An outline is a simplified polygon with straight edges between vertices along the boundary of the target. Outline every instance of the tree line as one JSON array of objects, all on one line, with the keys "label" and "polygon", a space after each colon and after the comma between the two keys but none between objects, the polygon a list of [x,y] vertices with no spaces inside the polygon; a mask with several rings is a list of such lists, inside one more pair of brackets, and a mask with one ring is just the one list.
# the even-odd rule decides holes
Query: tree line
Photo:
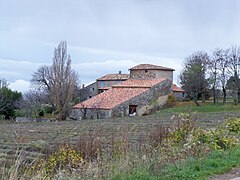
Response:
[{"label": "tree line", "polygon": [[232,98],[236,104],[240,104],[240,81],[239,77],[240,69],[240,48],[237,46],[233,46],[230,48],[224,49],[218,48],[213,51],[211,55],[207,54],[206,52],[200,51],[193,53],[189,56],[185,58],[183,65],[183,69],[179,77],[182,88],[186,90],[187,95],[189,99],[193,101],[199,106],[198,99],[203,101],[211,96],[213,97],[213,102],[218,104],[220,96],[222,99],[222,103],[225,104],[227,99],[227,96]]},{"label": "tree line", "polygon": [[[32,88],[26,93],[22,94],[9,88],[6,80],[0,78],[0,115],[4,115],[5,119],[8,119],[14,117],[15,109],[19,109],[24,110],[24,116],[35,117],[43,116],[45,112],[57,114],[57,119],[61,120],[65,120],[73,104],[76,104],[79,100],[79,88],[78,84],[79,78],[77,72],[71,68],[71,58],[67,51],[67,45],[66,41],[61,41],[57,47],[55,48],[51,65],[45,65],[40,67],[33,73],[31,81]],[[181,87],[186,90],[186,93],[189,99],[193,101],[199,106],[198,100],[205,101],[206,98],[213,97],[213,102],[217,104],[220,96],[224,105],[226,102],[227,96],[231,96],[236,104],[240,104],[240,81],[239,77],[240,65],[240,48],[237,46],[232,46],[231,48],[223,49],[218,48],[213,51],[211,55],[201,51],[196,52],[185,58],[182,71],[179,76]]]},{"label": "tree line", "polygon": [[65,120],[73,104],[75,103],[74,100],[78,99],[78,74],[71,67],[71,58],[67,51],[67,45],[66,41],[61,41],[57,47],[55,48],[52,63],[51,65],[45,65],[40,67],[33,73],[31,81],[32,88],[24,94],[10,90],[8,87],[7,81],[0,81],[0,114],[5,115],[5,119],[10,119],[8,118],[14,117],[14,109],[21,109],[24,116],[29,117],[36,116],[34,117],[39,117],[43,116],[45,112],[53,113],[57,115],[57,119],[61,120]]}]

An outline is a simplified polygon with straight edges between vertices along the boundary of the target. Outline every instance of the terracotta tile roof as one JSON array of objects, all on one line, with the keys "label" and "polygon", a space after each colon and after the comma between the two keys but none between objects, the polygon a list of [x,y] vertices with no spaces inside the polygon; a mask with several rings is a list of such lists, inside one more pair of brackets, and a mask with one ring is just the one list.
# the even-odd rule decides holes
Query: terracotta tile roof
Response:
[{"label": "terracotta tile roof", "polygon": [[139,95],[144,92],[145,92],[151,88],[149,87],[151,87],[165,80],[164,78],[155,78],[157,79],[145,80],[133,80],[131,79],[124,82],[120,85],[115,85],[113,86],[108,90],[83,102],[78,104],[73,107],[74,108],[78,109],[79,108],[88,108],[92,109],[96,108],[103,109],[111,109],[116,106],[134,97]]},{"label": "terracotta tile roof", "polygon": [[72,107],[77,109],[80,108],[88,108],[92,109],[96,108],[103,109],[111,109],[116,106],[138,95],[148,90],[150,88],[110,88],[110,89],[87,100]]},{"label": "terracotta tile roof", "polygon": [[129,74],[109,74],[107,75],[106,75],[102,77],[97,79],[97,81],[102,80],[127,80],[129,78]]},{"label": "terracotta tile roof", "polygon": [[176,86],[178,85],[173,84],[171,88],[173,92],[185,92],[185,90],[180,87]]},{"label": "terracotta tile roof", "polygon": [[111,88],[112,87],[98,87],[98,90],[107,90]]},{"label": "terracotta tile roof", "polygon": [[130,79],[126,81],[122,82],[122,84],[114,85],[111,87],[145,87],[149,88],[159,83],[164,80],[166,79],[164,78],[156,78],[152,79],[147,79],[149,80],[143,79]]},{"label": "terracotta tile roof", "polygon": [[133,67],[128,70],[161,70],[170,71],[174,71],[174,69],[166,67],[156,65],[148,64],[140,64],[138,65]]}]

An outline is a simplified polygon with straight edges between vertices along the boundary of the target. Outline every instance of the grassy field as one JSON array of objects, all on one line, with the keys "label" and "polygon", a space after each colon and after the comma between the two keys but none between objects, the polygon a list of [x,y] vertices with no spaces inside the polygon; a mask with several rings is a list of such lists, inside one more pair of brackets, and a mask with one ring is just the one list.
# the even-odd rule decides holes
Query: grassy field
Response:
[{"label": "grassy field", "polygon": [[183,179],[206,179],[212,177],[217,174],[221,174],[225,173],[229,171],[234,167],[240,167],[240,146],[231,149],[226,151],[214,151],[206,156],[198,158],[194,157],[190,158],[185,161],[174,164],[170,164],[160,169],[158,173],[156,174],[151,173],[145,166],[137,168],[127,174],[122,174],[116,175],[113,179],[117,180],[132,179],[132,180],[136,179],[140,180],[151,179],[165,180],[166,179],[176,180]]},{"label": "grassy field", "polygon": [[200,101],[201,106],[198,107],[194,102],[182,102],[178,103],[177,104],[174,108],[163,109],[165,110],[158,111],[158,113],[163,114],[169,113],[184,112],[190,112],[207,113],[214,113],[218,112],[225,113],[240,112],[240,107],[239,105],[235,105],[232,103],[226,103],[225,105],[221,104],[223,103],[215,104],[211,102],[201,103]]},{"label": "grassy field", "polygon": [[152,115],[141,117],[131,117],[94,120],[72,121],[37,123],[23,123],[17,124],[10,122],[0,121],[0,130],[1,134],[0,139],[0,163],[10,167],[16,160],[16,158],[20,152],[24,154],[26,161],[30,161],[44,155],[49,152],[49,147],[53,149],[58,146],[65,143],[76,146],[82,141],[91,141],[91,138],[99,138],[104,139],[104,146],[110,146],[114,138],[115,143],[117,138],[125,138],[127,143],[127,147],[134,151],[137,149],[142,147],[151,132],[155,127],[160,125],[169,126],[174,126],[177,111],[178,112],[194,112],[192,116],[198,126],[211,128],[216,126],[225,120],[226,117],[233,116],[240,117],[240,106],[236,106],[229,104],[223,106],[221,105],[217,106],[210,103],[203,104],[200,108],[191,103],[179,103],[176,107],[162,110]]}]

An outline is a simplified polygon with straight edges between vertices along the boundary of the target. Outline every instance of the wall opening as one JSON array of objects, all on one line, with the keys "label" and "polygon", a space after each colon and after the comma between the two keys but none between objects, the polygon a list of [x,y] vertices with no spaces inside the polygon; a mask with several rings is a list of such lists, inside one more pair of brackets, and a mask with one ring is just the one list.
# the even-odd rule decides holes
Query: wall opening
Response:
[{"label": "wall opening", "polygon": [[137,105],[129,105],[129,115],[132,116],[136,115],[137,109]]}]

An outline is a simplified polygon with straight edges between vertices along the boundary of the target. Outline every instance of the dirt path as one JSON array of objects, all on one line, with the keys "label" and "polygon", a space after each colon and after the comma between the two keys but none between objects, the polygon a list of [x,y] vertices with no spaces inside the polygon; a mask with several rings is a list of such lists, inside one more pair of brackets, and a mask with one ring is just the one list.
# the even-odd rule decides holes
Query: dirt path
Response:
[{"label": "dirt path", "polygon": [[235,168],[233,169],[229,172],[225,174],[216,175],[209,178],[209,180],[240,180],[240,168]]}]

